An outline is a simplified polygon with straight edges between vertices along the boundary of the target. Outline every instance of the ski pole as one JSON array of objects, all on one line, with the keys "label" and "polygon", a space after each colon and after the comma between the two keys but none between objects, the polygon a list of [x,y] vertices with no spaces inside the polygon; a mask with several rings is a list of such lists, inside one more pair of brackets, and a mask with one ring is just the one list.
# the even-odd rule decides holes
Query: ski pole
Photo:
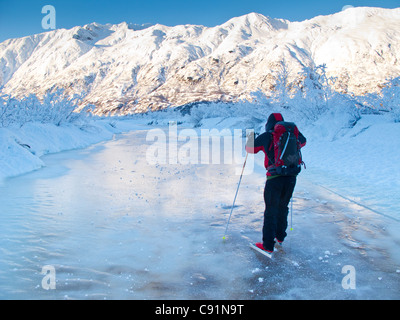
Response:
[{"label": "ski pole", "polygon": [[293,231],[293,198],[292,196],[291,203],[291,226],[290,230]]},{"label": "ski pole", "polygon": [[223,238],[223,240],[226,240],[226,238],[228,227],[230,222],[234,207],[238,193],[239,189],[242,179],[245,167],[247,162],[248,154],[249,153],[246,153],[246,157],[244,162],[241,175],[239,181],[238,185],[234,199],[230,214]]}]

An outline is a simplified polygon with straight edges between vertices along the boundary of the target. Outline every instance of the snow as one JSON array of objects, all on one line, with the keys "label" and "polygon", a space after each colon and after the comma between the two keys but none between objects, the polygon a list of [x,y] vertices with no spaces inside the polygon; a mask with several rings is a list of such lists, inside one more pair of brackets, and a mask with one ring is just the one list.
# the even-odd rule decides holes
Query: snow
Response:
[{"label": "snow", "polygon": [[[400,142],[396,138],[400,133],[400,125],[391,121],[382,116],[364,115],[352,129],[348,129],[339,136],[318,137],[318,135],[310,133],[310,142],[307,148],[302,151],[308,166],[307,176],[317,175],[319,183],[354,200],[358,201],[398,220],[400,219],[400,203],[395,195],[400,194],[399,171],[395,166],[400,160]],[[315,133],[322,133],[330,127],[326,120],[323,124],[317,126],[313,129]]]},{"label": "snow", "polygon": [[41,158],[45,154],[86,147],[98,142],[111,138],[117,131],[106,122],[96,122],[84,127],[79,127],[74,124],[58,126],[52,124],[32,123],[28,123],[21,127],[16,127],[0,128],[0,143],[1,147],[0,156],[0,182],[8,177],[20,175],[45,166]]},{"label": "snow", "polygon": [[291,72],[289,82],[298,81],[298,74],[304,66],[308,67],[326,64],[328,75],[338,77],[337,86],[343,91],[358,94],[376,91],[388,78],[398,76],[400,69],[397,57],[400,40],[400,9],[364,8],[359,7],[334,14],[299,22],[274,19],[255,13],[233,18],[221,25],[209,28],[195,25],[164,26],[160,24],[140,27],[124,23],[114,25],[93,23],[85,26],[78,26],[68,30],[61,29],[19,39],[12,39],[0,43],[0,87],[4,86],[3,92],[19,97],[34,93],[40,97],[53,87],[66,88],[70,94],[88,92],[84,103],[96,104],[99,114],[120,112],[125,113],[140,112],[174,106],[178,106],[197,101],[235,101],[248,98],[251,93],[260,89],[269,94],[275,81],[273,76],[284,57]]}]

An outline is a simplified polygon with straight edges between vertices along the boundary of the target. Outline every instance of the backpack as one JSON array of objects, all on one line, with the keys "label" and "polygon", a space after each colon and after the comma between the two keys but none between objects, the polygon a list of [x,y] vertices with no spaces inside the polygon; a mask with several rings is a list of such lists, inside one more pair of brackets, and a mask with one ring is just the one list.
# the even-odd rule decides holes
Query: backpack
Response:
[{"label": "backpack", "polygon": [[272,133],[272,146],[274,150],[274,164],[267,168],[271,175],[292,176],[297,176],[301,171],[301,165],[303,164],[299,139],[299,131],[297,127],[294,123],[281,121],[276,124]]}]

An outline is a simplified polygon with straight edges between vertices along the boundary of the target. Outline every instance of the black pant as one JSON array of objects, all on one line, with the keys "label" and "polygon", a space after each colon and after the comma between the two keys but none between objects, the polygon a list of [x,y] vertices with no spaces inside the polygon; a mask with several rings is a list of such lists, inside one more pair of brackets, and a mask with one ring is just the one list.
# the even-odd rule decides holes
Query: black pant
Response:
[{"label": "black pant", "polygon": [[272,179],[267,180],[264,192],[265,207],[263,233],[263,245],[266,250],[273,251],[276,237],[278,241],[283,241],[287,235],[286,231],[288,224],[288,214],[289,210],[288,206],[292,196],[296,183],[296,176],[280,176]]}]

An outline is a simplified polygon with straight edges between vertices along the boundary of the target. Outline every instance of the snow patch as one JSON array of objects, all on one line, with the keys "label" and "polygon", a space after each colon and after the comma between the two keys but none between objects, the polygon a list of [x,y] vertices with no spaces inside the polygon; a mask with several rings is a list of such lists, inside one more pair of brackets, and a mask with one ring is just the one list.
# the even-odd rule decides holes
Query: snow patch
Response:
[{"label": "snow patch", "polygon": [[[6,178],[19,175],[39,169],[45,165],[41,159],[43,155],[69,150],[84,148],[96,143],[106,140],[111,139],[114,134],[122,131],[110,125],[110,121],[98,121],[91,122],[83,126],[77,126],[73,124],[65,124],[58,126],[52,124],[32,123],[28,123],[20,127],[16,127],[0,128],[0,181]],[[122,121],[121,127],[124,128]]]}]

